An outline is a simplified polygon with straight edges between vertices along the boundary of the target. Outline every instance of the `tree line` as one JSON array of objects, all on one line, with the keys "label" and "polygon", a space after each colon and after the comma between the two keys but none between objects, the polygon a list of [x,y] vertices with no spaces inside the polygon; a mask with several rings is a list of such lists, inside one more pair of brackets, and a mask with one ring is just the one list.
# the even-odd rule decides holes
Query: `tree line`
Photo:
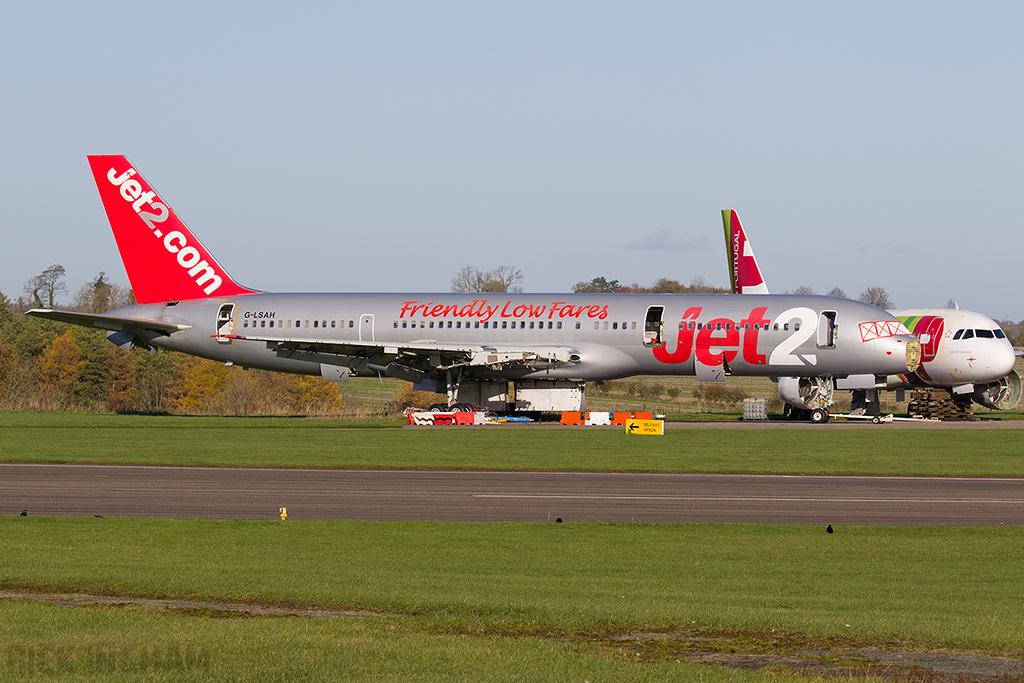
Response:
[{"label": "tree line", "polygon": [[0,291],[0,410],[78,410],[150,413],[216,414],[236,415],[341,414],[346,406],[336,386],[319,378],[237,368],[179,353],[133,348],[128,353],[105,340],[105,332],[24,315],[30,308],[50,308],[97,313],[135,303],[131,291],[107,280],[104,272],[75,291],[70,304],[62,306],[56,298],[69,292],[63,281],[64,269],[56,264],[25,283],[25,295],[13,301]]}]

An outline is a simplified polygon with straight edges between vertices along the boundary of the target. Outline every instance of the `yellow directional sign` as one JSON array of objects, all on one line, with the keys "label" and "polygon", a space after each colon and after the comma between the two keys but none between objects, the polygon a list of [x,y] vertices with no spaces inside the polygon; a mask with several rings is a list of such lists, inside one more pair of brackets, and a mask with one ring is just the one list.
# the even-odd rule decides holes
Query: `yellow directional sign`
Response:
[{"label": "yellow directional sign", "polygon": [[641,420],[631,419],[626,424],[626,434],[653,435],[663,435],[663,430],[664,420]]}]

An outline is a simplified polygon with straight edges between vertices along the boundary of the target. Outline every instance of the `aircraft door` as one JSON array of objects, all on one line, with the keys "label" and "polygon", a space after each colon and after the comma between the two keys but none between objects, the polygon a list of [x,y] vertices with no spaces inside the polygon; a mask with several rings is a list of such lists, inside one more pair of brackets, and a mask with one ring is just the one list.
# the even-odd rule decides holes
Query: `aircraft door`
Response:
[{"label": "aircraft door", "polygon": [[835,348],[836,328],[836,323],[837,311],[822,311],[819,315],[819,319],[817,333],[817,347],[821,349],[830,349]]},{"label": "aircraft door", "polygon": [[218,311],[216,326],[217,341],[220,343],[231,343],[229,336],[234,334],[235,330],[234,309],[236,305],[229,303],[221,305]]},{"label": "aircraft door", "polygon": [[643,344],[647,347],[660,347],[664,345],[664,324],[663,320],[664,310],[664,306],[650,306],[647,311],[644,326],[643,335]]},{"label": "aircraft door", "polygon": [[359,341],[374,341],[374,314],[363,314],[360,316],[359,331]]}]

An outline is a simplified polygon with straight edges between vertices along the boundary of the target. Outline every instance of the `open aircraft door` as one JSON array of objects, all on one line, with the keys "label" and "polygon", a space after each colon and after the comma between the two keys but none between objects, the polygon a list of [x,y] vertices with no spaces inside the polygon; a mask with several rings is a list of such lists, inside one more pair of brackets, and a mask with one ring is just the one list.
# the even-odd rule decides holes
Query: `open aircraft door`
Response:
[{"label": "open aircraft door", "polygon": [[359,341],[374,341],[374,314],[363,314],[360,316],[359,331]]},{"label": "open aircraft door", "polygon": [[234,311],[235,305],[231,303],[227,303],[220,306],[218,310],[216,329],[217,341],[221,343],[232,343],[230,335],[234,335],[235,327]]}]

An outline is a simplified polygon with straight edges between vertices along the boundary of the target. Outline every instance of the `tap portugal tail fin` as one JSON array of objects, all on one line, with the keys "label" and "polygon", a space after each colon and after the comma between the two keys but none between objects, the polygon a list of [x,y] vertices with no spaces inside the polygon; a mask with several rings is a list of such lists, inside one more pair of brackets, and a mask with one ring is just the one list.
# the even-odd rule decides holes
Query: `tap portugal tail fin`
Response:
[{"label": "tap portugal tail fin", "polygon": [[118,155],[88,156],[95,181],[137,302],[141,304],[246,294],[255,292],[236,283],[124,156]]},{"label": "tap portugal tail fin", "polygon": [[731,287],[732,293],[747,294],[768,294],[769,290],[765,284],[751,246],[748,241],[739,219],[736,211],[731,209],[722,210],[727,250]]}]

